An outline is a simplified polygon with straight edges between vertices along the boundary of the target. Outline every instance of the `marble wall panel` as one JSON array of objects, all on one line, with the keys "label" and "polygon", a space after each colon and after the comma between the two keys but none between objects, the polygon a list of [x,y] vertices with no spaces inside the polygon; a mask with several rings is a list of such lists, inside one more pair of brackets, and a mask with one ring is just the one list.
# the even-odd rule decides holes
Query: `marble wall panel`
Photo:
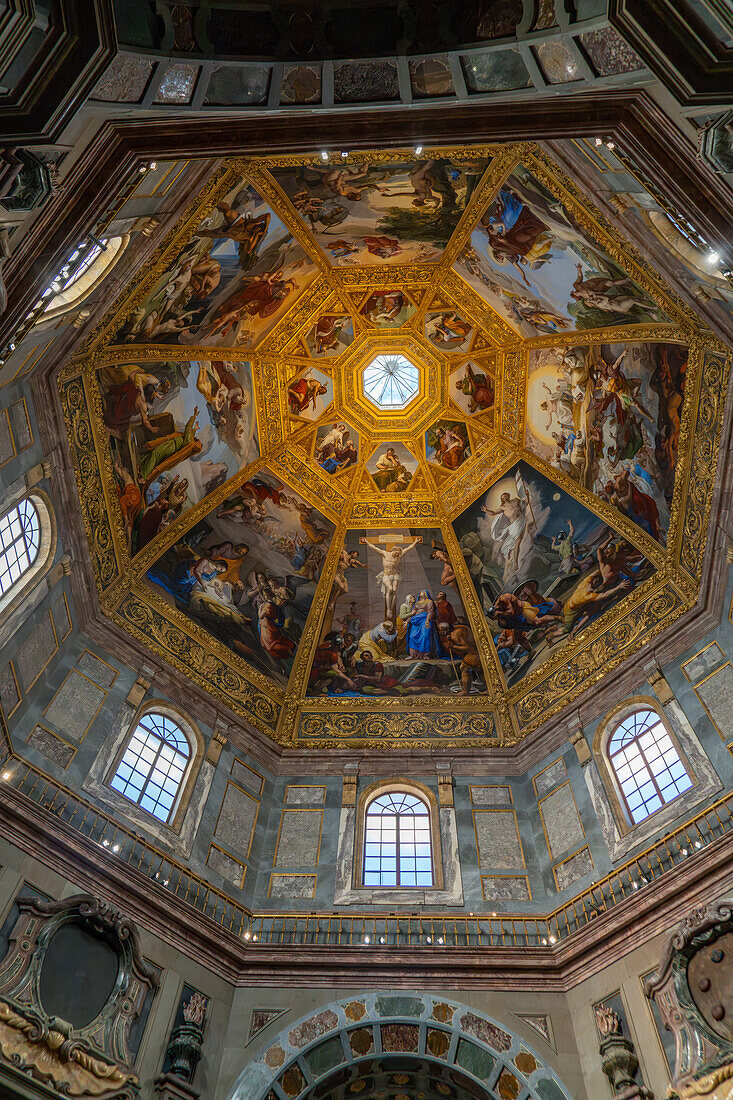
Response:
[{"label": "marble wall panel", "polygon": [[51,701],[46,710],[44,720],[55,729],[73,739],[79,739],[83,737],[96,716],[106,697],[106,691],[76,670],[72,670]]},{"label": "marble wall panel", "polygon": [[250,849],[260,803],[248,793],[229,780],[227,784],[214,833],[215,837],[219,839],[235,852],[247,857]]},{"label": "marble wall panel", "polygon": [[57,638],[60,641],[67,637],[72,628],[72,624],[67,600],[65,594],[61,593],[59,597],[52,602],[52,612]]},{"label": "marble wall panel", "polygon": [[232,762],[231,773],[231,779],[241,787],[258,797],[261,795],[264,779],[256,772],[240,760],[236,759]]},{"label": "marble wall panel", "polygon": [[567,777],[567,770],[563,759],[559,758],[536,776],[533,781],[537,798],[541,797],[558,784],[564,782]]},{"label": "marble wall panel", "polygon": [[246,871],[245,866],[217,846],[211,845],[206,860],[207,866],[217,872],[227,881],[236,887],[241,889]]},{"label": "marble wall panel", "polygon": [[694,689],[718,732],[723,737],[728,739],[733,732],[733,666],[728,662],[700,683]]},{"label": "marble wall panel", "polygon": [[20,693],[14,671],[12,662],[9,662],[0,669],[0,704],[3,714],[6,719],[12,714],[19,704],[21,699]]},{"label": "marble wall panel", "polygon": [[27,638],[18,648],[15,661],[16,670],[19,674],[22,685],[26,692],[38,677],[56,651],[57,644],[50,613],[46,613]]},{"label": "marble wall panel", "polygon": [[316,874],[299,874],[273,873],[270,878],[269,897],[279,899],[312,899],[315,895],[317,878]]},{"label": "marble wall panel", "polygon": [[519,836],[516,814],[513,810],[481,810],[473,812],[475,833],[480,866],[498,869],[517,869],[525,866],[521,842]]},{"label": "marble wall panel", "polygon": [[27,744],[58,765],[61,769],[66,769],[75,753],[75,747],[52,732],[37,724],[31,732],[27,740]]},{"label": "marble wall panel", "polygon": [[572,886],[584,876],[596,868],[589,848],[585,847],[554,868],[554,873],[558,891],[566,889]]},{"label": "marble wall panel", "polygon": [[302,786],[290,785],[286,787],[285,800],[285,805],[295,805],[314,806],[325,804],[326,790],[325,786]]},{"label": "marble wall panel", "polygon": [[15,448],[8,415],[6,410],[0,410],[0,465],[2,465],[15,456]]},{"label": "marble wall panel", "polygon": [[482,806],[512,806],[512,796],[510,787],[505,785],[470,785],[470,798],[473,805]]},{"label": "marble wall panel", "polygon": [[586,839],[570,783],[566,782],[542,799],[539,804],[546,840],[551,857],[556,858],[565,852],[575,848]]},{"label": "marble wall panel", "polygon": [[88,650],[85,650],[75,663],[75,667],[87,677],[102,687],[109,688],[114,684],[118,674],[114,668]]},{"label": "marble wall panel", "polygon": [[708,675],[721,664],[726,661],[726,655],[717,642],[713,642],[687,661],[681,665],[681,669],[686,678],[692,683],[696,683]]},{"label": "marble wall panel", "polygon": [[33,435],[28,415],[26,402],[22,400],[11,405],[8,411],[14,440],[16,453],[21,453],[33,444]]},{"label": "marble wall panel", "polygon": [[524,876],[498,875],[482,875],[481,880],[483,899],[487,901],[510,901],[529,900],[531,896],[528,878]]},{"label": "marble wall panel", "polygon": [[306,809],[283,810],[275,858],[275,866],[297,868],[310,867],[318,865],[323,815],[323,811]]}]

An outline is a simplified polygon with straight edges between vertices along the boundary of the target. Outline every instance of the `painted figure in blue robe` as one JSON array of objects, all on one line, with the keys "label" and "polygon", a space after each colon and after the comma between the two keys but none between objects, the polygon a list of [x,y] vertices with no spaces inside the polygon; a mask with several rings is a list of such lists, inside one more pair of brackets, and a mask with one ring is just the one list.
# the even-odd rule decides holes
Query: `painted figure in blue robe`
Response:
[{"label": "painted figure in blue robe", "polygon": [[171,574],[163,566],[159,564],[150,569],[147,575],[149,579],[173,595],[180,606],[187,607],[190,603],[193,591],[197,584],[204,585],[226,570],[226,564],[221,561],[212,561],[207,558],[197,558],[191,557],[177,562]]},{"label": "painted figure in blue robe", "polygon": [[407,628],[406,639],[406,646],[409,656],[416,658],[429,659],[445,658],[447,654],[441,642],[438,628],[437,611],[435,603],[426,590],[421,590]]}]

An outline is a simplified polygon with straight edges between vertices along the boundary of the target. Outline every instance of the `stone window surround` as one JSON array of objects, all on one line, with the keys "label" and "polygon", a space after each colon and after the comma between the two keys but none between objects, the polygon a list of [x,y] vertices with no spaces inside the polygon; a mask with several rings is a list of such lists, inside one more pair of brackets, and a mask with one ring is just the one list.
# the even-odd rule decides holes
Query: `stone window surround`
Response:
[{"label": "stone window surround", "polygon": [[[192,719],[167,700],[153,699],[141,703],[134,712],[132,719],[127,722],[128,709],[123,712],[118,728],[102,747],[83,785],[84,789],[135,826],[143,829],[180,854],[186,856],[190,854],[213,778],[215,766],[205,759],[205,741],[200,729]],[[142,717],[149,712],[165,714],[180,726],[191,748],[191,753],[171,819],[168,823],[162,822],[110,787],[110,783],[130,739]]]},{"label": "stone window surround", "polygon": [[[463,905],[463,896],[454,805],[446,805],[443,796],[440,805],[435,794],[425,785],[412,779],[398,778],[374,782],[363,790],[353,804],[342,803],[340,818],[334,905],[371,904],[384,906]],[[427,804],[430,817],[434,881],[434,887],[365,887],[361,885],[362,877],[365,819],[367,806],[379,795],[392,791],[403,791],[413,794]]]},{"label": "stone window surround", "polygon": [[[679,703],[670,691],[670,698],[664,703],[654,696],[640,695],[627,698],[618,704],[599,722],[593,741],[592,760],[583,767],[584,777],[612,859],[617,861],[642,844],[647,842],[722,789],[722,783]],[[639,706],[654,710],[663,722],[693,783],[692,787],[634,826],[630,824],[614,772],[607,754],[607,744],[618,723],[629,712]]]}]

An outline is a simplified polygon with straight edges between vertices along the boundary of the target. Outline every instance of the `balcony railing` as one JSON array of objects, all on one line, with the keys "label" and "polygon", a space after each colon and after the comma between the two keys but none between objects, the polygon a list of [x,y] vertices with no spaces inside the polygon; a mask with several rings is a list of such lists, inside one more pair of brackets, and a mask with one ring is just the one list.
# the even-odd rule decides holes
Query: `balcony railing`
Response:
[{"label": "balcony railing", "polygon": [[410,948],[475,947],[544,948],[564,940],[703,850],[721,836],[733,831],[733,794],[725,796],[643,852],[544,917],[490,913],[469,916],[437,915],[402,916],[359,913],[318,913],[312,914],[254,913],[136,833],[15,755],[6,747],[0,753],[0,779],[30,803],[39,806],[111,859],[127,865],[185,904],[248,943],[276,946],[321,945],[376,949],[398,946]]}]

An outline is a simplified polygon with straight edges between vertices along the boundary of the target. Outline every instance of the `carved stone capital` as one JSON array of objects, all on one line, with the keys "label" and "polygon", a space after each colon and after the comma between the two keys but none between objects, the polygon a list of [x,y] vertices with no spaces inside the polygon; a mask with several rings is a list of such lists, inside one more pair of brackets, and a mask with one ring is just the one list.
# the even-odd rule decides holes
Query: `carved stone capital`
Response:
[{"label": "carved stone capital", "polygon": [[342,805],[348,807],[356,806],[357,802],[357,792],[358,770],[359,767],[358,762],[345,765],[343,779],[343,784]]},{"label": "carved stone capital", "polygon": [[649,683],[657,695],[662,706],[675,700],[675,695],[664,674],[654,659],[652,659],[644,665],[643,669]]}]

